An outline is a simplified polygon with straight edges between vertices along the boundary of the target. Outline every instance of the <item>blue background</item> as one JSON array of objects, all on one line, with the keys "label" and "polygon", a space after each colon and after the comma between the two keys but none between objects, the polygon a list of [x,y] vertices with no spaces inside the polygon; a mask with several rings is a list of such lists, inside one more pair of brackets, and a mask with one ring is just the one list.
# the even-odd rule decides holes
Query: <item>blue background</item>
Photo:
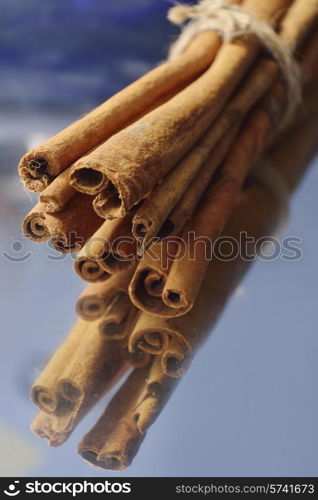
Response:
[{"label": "blue background", "polygon": [[[74,322],[74,301],[84,286],[72,271],[72,258],[68,256],[57,262],[47,259],[48,247],[21,240],[20,222],[36,198],[23,190],[16,173],[17,161],[25,151],[63,127],[164,59],[169,44],[178,31],[164,20],[169,3],[162,0],[1,0],[0,9],[0,220],[1,228],[0,283],[1,344],[0,365],[1,395],[0,436],[1,442],[0,475],[60,476],[121,475],[89,467],[76,455],[76,446],[80,438],[91,426],[105,405],[105,401],[81,423],[68,442],[58,449],[52,449],[29,432],[29,424],[36,412],[28,397],[28,390],[44,362]],[[318,173],[316,163],[293,200],[291,217],[284,234],[302,238],[303,258],[297,262],[277,261],[257,263],[232,298],[224,315],[160,417],[150,430],[133,464],[125,473],[134,476],[216,476],[317,475],[318,451],[317,285],[318,281],[317,260],[318,240],[316,220],[312,218],[317,209]],[[32,251],[32,256],[24,263],[8,262],[3,251],[17,257]],[[23,248],[11,247],[18,240]]]}]

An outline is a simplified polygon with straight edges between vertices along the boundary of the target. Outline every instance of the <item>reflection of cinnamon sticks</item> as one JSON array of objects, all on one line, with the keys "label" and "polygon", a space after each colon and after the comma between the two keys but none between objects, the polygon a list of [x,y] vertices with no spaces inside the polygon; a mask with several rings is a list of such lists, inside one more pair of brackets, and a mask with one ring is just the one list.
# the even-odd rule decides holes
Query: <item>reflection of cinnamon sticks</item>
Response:
[{"label": "reflection of cinnamon sticks", "polygon": [[91,284],[85,288],[79,297],[76,304],[76,312],[83,320],[93,321],[101,317],[105,313],[106,309],[113,298],[119,293],[123,292],[123,293],[127,292],[129,283],[133,273],[133,269],[129,269],[126,271],[120,272],[110,276],[108,280]]},{"label": "reflection of cinnamon sticks", "polygon": [[92,207],[90,197],[77,192],[63,210],[56,213],[46,213],[44,205],[40,203],[36,204],[23,221],[22,228],[24,235],[34,241],[41,242],[51,239],[52,248],[62,253],[79,251],[86,242],[101,224],[103,220],[97,216]]},{"label": "reflection of cinnamon sticks", "polygon": [[[226,237],[230,236],[240,243],[240,235],[244,230],[252,239],[246,239],[248,246],[233,259],[213,261],[204,282],[194,308],[186,315],[178,318],[160,319],[152,317],[144,317],[140,324],[142,336],[137,334],[138,328],[134,330],[133,336],[139,339],[146,335],[156,343],[166,335],[182,335],[186,339],[189,334],[195,348],[199,346],[218,319],[228,299],[252,261],[244,258],[244,254],[256,255],[259,238],[271,231],[277,222],[279,201],[266,186],[260,185],[252,179],[237,199],[236,208],[224,233]],[[90,432],[86,434],[79,445],[79,453],[86,460],[94,465],[108,469],[121,470],[129,466],[144,438],[149,427],[160,412],[176,386],[176,379],[172,378],[174,368],[181,368],[175,360],[169,363],[169,354],[162,364],[162,350],[153,352],[157,359],[149,370],[135,370],[112,399],[102,416]],[[284,141],[271,153],[271,160],[278,159],[284,163],[274,163],[274,167],[281,172],[290,190],[294,188],[296,181],[300,178],[313,151],[313,145],[317,149],[317,137],[318,125],[316,116],[314,125],[311,119],[299,137],[299,129],[292,131]],[[306,147],[301,149],[302,153],[296,155],[297,159],[293,159],[305,137],[308,139]],[[291,173],[289,167],[289,159],[292,163]],[[289,142],[292,137],[296,142]],[[143,343],[136,342],[141,347]]]},{"label": "reflection of cinnamon sticks", "polygon": [[125,468],[130,464],[146,434],[146,430],[156,417],[165,403],[166,403],[175,384],[175,380],[164,375],[161,369],[160,363],[156,362],[149,368],[135,370],[116,394],[95,426],[83,439],[79,445],[79,454],[86,460],[94,465],[108,469],[121,470]]},{"label": "reflection of cinnamon sticks", "polygon": [[43,439],[47,439],[49,446],[56,447],[62,445],[68,438],[71,432],[72,431],[64,432],[57,432],[54,428],[55,418],[43,412],[40,412],[34,419],[31,425],[31,429],[34,434]]},{"label": "reflection of cinnamon sticks", "polygon": [[38,379],[32,386],[31,395],[34,402],[41,410],[52,417],[50,425],[54,432],[61,434],[69,433],[79,421],[115,382],[128,367],[122,348],[118,343],[109,343],[97,332],[95,323],[87,323],[79,320],[64,343],[60,347],[46,366]]},{"label": "reflection of cinnamon sticks", "polygon": [[133,323],[137,313],[137,309],[131,302],[127,293],[123,292],[118,292],[113,298],[99,322],[99,331],[107,340],[122,340],[126,338],[130,332]]},{"label": "reflection of cinnamon sticks", "polygon": [[[104,279],[105,275],[121,271],[135,265],[136,243],[131,233],[131,215],[124,218],[111,221],[105,221],[93,235],[79,254],[74,264],[76,272],[84,279],[88,281],[93,281],[96,279]],[[93,266],[91,270],[88,262]],[[93,268],[96,272],[91,272]],[[87,269],[90,271],[88,274]]]}]

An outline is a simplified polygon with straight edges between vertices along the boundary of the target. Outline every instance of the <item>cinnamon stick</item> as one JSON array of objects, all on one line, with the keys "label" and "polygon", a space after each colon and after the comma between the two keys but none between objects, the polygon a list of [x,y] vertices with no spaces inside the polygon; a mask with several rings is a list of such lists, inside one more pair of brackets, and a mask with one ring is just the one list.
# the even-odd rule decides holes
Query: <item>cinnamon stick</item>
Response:
[{"label": "cinnamon stick", "polygon": [[168,61],[157,67],[109,99],[89,113],[31,151],[22,158],[19,167],[19,173],[27,189],[34,191],[42,191],[53,179],[80,157],[144,114],[169,98],[196,78],[211,64],[221,43],[220,39],[216,34],[207,31],[199,34],[191,42],[186,51],[173,61]]},{"label": "cinnamon stick", "polygon": [[167,175],[138,210],[133,219],[132,231],[135,237],[146,244],[157,235],[168,215],[177,204],[187,189],[198,176],[198,172],[202,170],[202,175],[206,177],[207,166],[203,164],[211,154],[210,165],[220,163],[224,144],[220,147],[221,151],[220,155],[213,149],[223,137],[227,138],[225,142],[227,150],[231,140],[227,137],[234,135],[227,133],[229,129],[235,130],[249,110],[264,94],[273,83],[279,72],[278,64],[273,61],[264,59],[260,61],[247,77],[242,86],[226,107],[219,120],[212,124],[200,140],[172,171]]},{"label": "cinnamon stick", "polygon": [[90,284],[83,290],[76,303],[76,312],[81,318],[87,321],[93,321],[102,317],[111,301],[118,293],[127,292],[129,283],[133,274],[133,269],[129,269],[126,271],[120,272],[110,276],[108,280]]},{"label": "cinnamon stick", "polygon": [[112,274],[132,268],[136,265],[135,254],[136,256],[136,243],[131,233],[131,220],[132,216],[129,215],[124,218],[111,221],[105,221],[92,236],[78,255],[74,263],[74,268],[78,275],[83,279],[90,282],[103,281],[108,278]]},{"label": "cinnamon stick", "polygon": [[43,412],[40,412],[34,419],[31,425],[31,429],[34,434],[39,437],[47,440],[49,445],[53,447],[57,447],[63,444],[68,438],[71,432],[57,432],[54,428],[55,421],[54,417]]},{"label": "cinnamon stick", "polygon": [[83,417],[127,370],[128,366],[123,351],[123,347],[117,342],[108,342],[98,333],[95,323],[79,320],[75,325],[69,336],[56,352],[31,389],[31,396],[34,403],[44,412],[52,415],[51,426],[57,434],[69,433]]},{"label": "cinnamon stick", "polygon": [[86,331],[86,324],[82,321],[78,321],[74,326],[68,336],[45,366],[37,380],[32,386],[30,393],[31,398],[33,402],[39,409],[48,414],[59,415],[59,398],[56,390],[57,382],[62,371],[79,344]]},{"label": "cinnamon stick", "polygon": [[151,313],[156,315],[171,316],[180,314],[180,311],[170,307],[165,304],[162,299],[162,294],[170,271],[172,260],[176,253],[177,247],[177,243],[172,239],[166,238],[163,240],[152,244],[149,250],[145,252],[137,267],[133,277],[129,285],[129,295],[133,303],[142,311]]},{"label": "cinnamon stick", "polygon": [[33,209],[26,216],[22,224],[22,230],[24,235],[33,241],[38,242],[42,242],[51,239],[51,244],[54,249],[62,253],[76,252],[80,250],[101,224],[103,220],[97,216],[92,207],[91,200],[89,196],[77,193],[70,200],[66,207],[62,211],[55,213],[47,213],[45,208],[42,203],[37,203]]},{"label": "cinnamon stick", "polygon": [[170,213],[164,222],[159,232],[159,237],[163,238],[173,234],[175,235],[179,233],[191,217],[198,203],[209,184],[212,178],[224,159],[239,129],[239,126],[235,127],[232,127],[211,153],[207,160],[205,161],[197,175],[190,186],[186,190],[177,204]]},{"label": "cinnamon stick", "polygon": [[161,363],[164,373],[172,377],[179,378],[184,374],[197,338],[197,330],[194,326],[190,321],[192,327],[187,328],[185,335],[184,329],[180,329],[181,333],[180,335],[178,328],[174,326],[173,321],[169,322],[166,318],[156,317],[146,313],[141,312],[129,337],[129,342],[128,347],[130,352],[136,352],[138,349],[149,354],[161,357]]},{"label": "cinnamon stick", "polygon": [[131,302],[127,292],[119,292],[112,299],[100,321],[98,326],[100,334],[110,341],[121,340],[125,339],[128,336],[135,319],[138,310]]},{"label": "cinnamon stick", "polygon": [[163,375],[159,361],[155,360],[149,368],[139,369],[134,371],[114,397],[99,420],[90,432],[86,434],[79,445],[78,452],[88,462],[99,467],[115,470],[122,470],[130,464],[146,434],[146,431],[168,400],[171,393],[176,383],[174,379]]},{"label": "cinnamon stick", "polygon": [[39,201],[41,202],[44,207],[45,212],[51,213],[58,212],[64,209],[71,198],[75,195],[76,191],[70,184],[70,173],[72,169],[68,168],[57,176],[50,185],[46,188],[42,192],[39,197]]},{"label": "cinnamon stick", "polygon": [[[72,168],[71,183],[76,189],[92,194],[96,194],[106,188],[110,196],[109,211],[111,216],[114,209],[117,215],[119,207],[122,215],[149,192],[191,148],[203,134],[222,109],[258,54],[260,46],[255,36],[248,36],[231,43],[223,45],[211,67],[200,77],[170,100],[111,138],[86,156],[77,161]],[[245,0],[244,7],[252,14],[265,21],[272,21],[274,17],[292,2],[286,0],[268,0],[265,5],[255,0]]]}]

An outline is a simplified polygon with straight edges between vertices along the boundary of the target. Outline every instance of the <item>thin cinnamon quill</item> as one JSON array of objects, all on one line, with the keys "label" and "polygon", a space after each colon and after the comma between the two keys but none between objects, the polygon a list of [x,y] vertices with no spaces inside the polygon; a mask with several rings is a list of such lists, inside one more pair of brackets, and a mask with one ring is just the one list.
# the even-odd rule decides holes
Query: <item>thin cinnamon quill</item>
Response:
[{"label": "thin cinnamon quill", "polygon": [[123,292],[123,293],[127,292],[129,283],[133,274],[133,269],[128,269],[127,271],[123,271],[111,276],[108,280],[102,282],[92,283],[85,288],[79,297],[76,303],[76,312],[81,318],[87,321],[93,321],[102,317],[111,301],[117,294]]},{"label": "thin cinnamon quill", "polygon": [[125,270],[135,265],[136,247],[136,242],[131,233],[132,215],[129,215],[124,218],[111,221],[105,221],[92,236],[92,237],[86,244],[77,257],[74,263],[74,267],[79,276],[88,281],[92,282],[106,279],[111,274]]},{"label": "thin cinnamon quill", "polygon": [[[87,193],[96,194],[105,188],[109,194],[109,214],[113,217],[113,210],[117,215],[119,209],[122,216],[136,203],[140,201],[158,182],[191,148],[204,133],[223,108],[231,95],[255,59],[261,47],[255,36],[248,36],[231,43],[223,45],[211,67],[200,77],[170,100],[111,138],[89,154],[76,162],[72,168],[71,183],[77,189]],[[245,0],[243,4],[248,12],[265,21],[270,21],[292,3],[288,0],[268,0],[265,5],[255,0]]]},{"label": "thin cinnamon quill", "polygon": [[193,39],[183,54],[172,61],[168,61],[157,67],[109,99],[86,115],[39,146],[25,155],[21,160],[19,166],[19,173],[27,189],[34,191],[43,191],[53,179],[80,157],[147,112],[168,99],[195,79],[211,64],[221,43],[220,38],[212,32],[202,32]]},{"label": "thin cinnamon quill", "polygon": [[90,432],[86,434],[79,445],[78,452],[88,462],[99,467],[115,470],[122,470],[130,464],[146,434],[147,429],[167,402],[177,381],[164,375],[159,361],[155,359],[151,366],[143,369],[136,369],[129,377],[114,397],[99,420]]},{"label": "thin cinnamon quill", "polygon": [[202,166],[199,172],[191,184],[186,190],[177,204],[169,214],[162,226],[159,232],[159,237],[163,238],[173,234],[174,235],[178,234],[191,217],[198,203],[209,184],[213,176],[224,159],[229,149],[237,134],[239,127],[232,127],[211,153],[208,158]]},{"label": "thin cinnamon quill", "polygon": [[142,258],[139,262],[133,277],[128,287],[130,297],[133,303],[142,311],[161,316],[170,316],[179,315],[180,311],[165,304],[162,299],[162,294],[170,271],[172,259],[174,258],[178,249],[177,242],[172,238],[166,238],[161,241],[153,243],[144,253]]},{"label": "thin cinnamon quill", "polygon": [[32,422],[31,427],[32,432],[37,436],[48,441],[48,444],[53,447],[57,447],[63,444],[68,438],[72,431],[66,432],[57,432],[54,428],[55,420],[54,416],[49,415],[43,412],[39,412]]},{"label": "thin cinnamon quill", "polygon": [[114,296],[101,319],[99,321],[98,327],[100,334],[110,341],[115,341],[123,340],[128,337],[138,311],[136,307],[131,302],[127,292],[119,292]]},{"label": "thin cinnamon quill", "polygon": [[197,338],[197,329],[190,321],[186,334],[183,329],[180,335],[178,328],[174,328],[173,321],[169,322],[166,318],[156,317],[141,311],[129,338],[128,348],[131,353],[140,350],[151,355],[160,356],[162,368],[167,375],[178,378],[184,374]]},{"label": "thin cinnamon quill", "polygon": [[66,207],[62,211],[55,213],[47,213],[45,207],[42,203],[37,203],[25,218],[22,224],[23,234],[34,242],[42,242],[51,239],[51,245],[57,251],[64,253],[75,252],[79,251],[102,223],[103,221],[93,210],[90,197],[77,192],[70,200]]},{"label": "thin cinnamon quill", "polygon": [[124,373],[129,368],[125,359],[123,348],[118,342],[107,342],[98,332],[95,323],[79,320],[75,325],[70,335],[56,352],[32,387],[31,396],[34,403],[43,411],[51,415],[53,419],[51,425],[58,434],[71,432],[75,426]]},{"label": "thin cinnamon quill", "polygon": [[67,204],[74,195],[75,195],[76,191],[69,183],[70,179],[70,168],[68,168],[57,176],[49,186],[40,194],[39,199],[43,206],[44,206],[45,212],[51,213],[58,212],[64,209]]},{"label": "thin cinnamon quill", "polygon": [[[260,99],[273,83],[279,72],[278,64],[271,60],[261,60],[247,77],[242,86],[226,107],[219,120],[213,123],[199,141],[172,171],[164,178],[134,215],[132,231],[136,238],[145,244],[158,234],[168,215],[177,204],[187,189],[195,178],[197,183],[198,172],[202,170],[202,175],[206,177],[207,166],[203,164],[211,154],[209,165],[220,163],[224,144],[220,147],[221,151],[220,155],[213,149],[222,138],[226,136],[226,150],[234,133],[228,133],[229,129],[234,130],[253,105]],[[211,170],[211,177],[214,169]]]}]

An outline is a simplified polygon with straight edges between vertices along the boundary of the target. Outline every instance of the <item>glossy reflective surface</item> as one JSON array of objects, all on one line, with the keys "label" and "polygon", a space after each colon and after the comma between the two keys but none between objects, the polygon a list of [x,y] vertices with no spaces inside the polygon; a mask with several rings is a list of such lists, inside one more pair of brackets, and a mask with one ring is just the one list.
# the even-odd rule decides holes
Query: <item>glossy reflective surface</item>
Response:
[{"label": "glossy reflective surface", "polygon": [[[169,4],[160,0],[29,0],[2,0],[0,7],[0,109],[0,199],[1,247],[0,266],[2,335],[0,361],[1,398],[0,439],[5,453],[0,456],[0,475],[80,476],[93,475],[117,476],[121,474],[94,469],[81,460],[76,453],[77,443],[94,422],[105,405],[105,401],[83,422],[65,445],[57,449],[50,449],[29,431],[29,425],[36,411],[28,399],[28,389],[45,361],[74,321],[74,302],[83,285],[72,271],[71,256],[60,259],[45,244],[37,245],[21,239],[20,222],[36,197],[23,191],[16,174],[16,165],[23,152],[57,131],[150,68],[164,57],[169,40],[176,31],[165,22],[165,13]],[[318,457],[317,346],[317,260],[318,238],[315,214],[317,209],[318,171],[316,162],[293,201],[291,218],[283,234],[302,237],[302,259],[295,261],[260,262],[255,265],[234,296],[213,334],[198,355],[161,416],[149,432],[133,464],[125,474],[143,476],[191,476],[316,475]]]}]

